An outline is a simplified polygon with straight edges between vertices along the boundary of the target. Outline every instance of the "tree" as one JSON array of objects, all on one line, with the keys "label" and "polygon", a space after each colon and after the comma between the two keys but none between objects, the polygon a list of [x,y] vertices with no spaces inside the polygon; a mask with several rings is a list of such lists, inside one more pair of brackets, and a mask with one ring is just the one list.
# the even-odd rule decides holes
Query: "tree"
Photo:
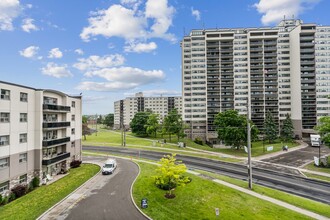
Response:
[{"label": "tree", "polygon": [[155,138],[157,135],[157,131],[158,131],[160,126],[159,123],[159,115],[157,114],[150,114],[147,121],[146,128],[147,133],[151,135],[152,134],[154,134]]},{"label": "tree", "polygon": [[87,124],[88,122],[88,116],[84,115],[82,117],[82,124]]},{"label": "tree", "polygon": [[171,155],[167,155],[162,158],[158,163],[160,166],[155,171],[159,174],[156,176],[154,176],[156,186],[162,189],[167,190],[167,193],[164,195],[168,198],[174,198],[175,196],[172,192],[174,188],[180,186],[184,186],[191,181],[188,177],[183,176],[187,169],[185,165],[180,161],[177,161],[175,157],[176,153]]},{"label": "tree", "polygon": [[150,114],[149,112],[139,112],[137,113],[136,113],[130,124],[131,130],[132,128],[132,133],[133,133],[139,136],[146,136],[148,135],[147,130],[145,126],[146,125],[147,125],[148,118]]},{"label": "tree", "polygon": [[90,128],[89,128],[87,123],[83,123],[85,124],[82,124],[82,135],[84,136],[84,140],[86,140],[86,135],[91,135],[91,133],[92,133]]},{"label": "tree", "polygon": [[[237,110],[229,110],[222,112],[218,113],[215,117],[214,123],[217,127],[216,129],[218,134],[218,138],[222,141],[227,145],[231,146],[237,149],[247,144],[247,123],[246,116],[244,115],[239,115]],[[255,139],[258,133],[258,129],[254,126],[252,122],[250,120],[251,128],[251,140]]]},{"label": "tree", "polygon": [[288,115],[287,113],[286,118],[283,122],[283,124],[281,134],[284,140],[287,141],[292,140],[294,134],[293,129],[294,129],[293,124],[291,118],[289,114]]},{"label": "tree", "polygon": [[115,114],[111,113],[107,115],[106,115],[103,121],[103,122],[106,126],[111,128],[112,126],[113,128],[114,122],[114,115]]},{"label": "tree", "polygon": [[184,137],[184,126],[181,115],[179,114],[178,113],[177,109],[173,109],[173,110],[169,112],[169,114],[165,117],[163,125],[164,133],[167,133],[169,136],[170,142],[171,140],[171,136],[172,134],[176,134],[178,138],[179,141],[180,137]]},{"label": "tree", "polygon": [[268,111],[266,115],[266,118],[264,122],[264,132],[266,140],[268,140],[270,144],[271,143],[277,138],[278,134],[278,129],[273,117],[270,111]]},{"label": "tree", "polygon": [[319,119],[318,127],[317,125],[315,129],[319,132],[319,133],[323,142],[329,147],[330,147],[330,116],[324,116]]},{"label": "tree", "polygon": [[103,124],[104,122],[103,116],[102,115],[98,115],[97,118],[97,123],[99,124]]}]

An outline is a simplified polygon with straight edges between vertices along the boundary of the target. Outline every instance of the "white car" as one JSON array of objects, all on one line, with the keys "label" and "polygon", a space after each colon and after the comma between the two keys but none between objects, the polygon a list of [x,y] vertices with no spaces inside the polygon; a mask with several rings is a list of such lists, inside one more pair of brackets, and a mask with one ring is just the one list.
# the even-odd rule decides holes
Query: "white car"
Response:
[{"label": "white car", "polygon": [[116,160],[114,159],[108,159],[105,163],[103,167],[102,168],[102,174],[104,175],[108,174],[112,174],[116,168],[117,166]]}]

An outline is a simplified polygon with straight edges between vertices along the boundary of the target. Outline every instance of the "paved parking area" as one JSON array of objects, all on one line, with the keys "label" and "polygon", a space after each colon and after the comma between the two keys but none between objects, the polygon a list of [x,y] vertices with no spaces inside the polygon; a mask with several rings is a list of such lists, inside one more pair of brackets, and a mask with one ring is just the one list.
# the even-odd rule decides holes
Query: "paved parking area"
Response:
[{"label": "paved parking area", "polygon": [[[317,147],[311,147],[309,146],[304,148],[283,154],[262,160],[263,161],[276,164],[284,165],[288,166],[297,167],[297,168],[303,166],[308,163],[313,161],[314,160],[314,156],[318,157],[319,153],[319,148]],[[330,154],[330,148],[325,146],[321,146],[321,156],[328,155]]]}]

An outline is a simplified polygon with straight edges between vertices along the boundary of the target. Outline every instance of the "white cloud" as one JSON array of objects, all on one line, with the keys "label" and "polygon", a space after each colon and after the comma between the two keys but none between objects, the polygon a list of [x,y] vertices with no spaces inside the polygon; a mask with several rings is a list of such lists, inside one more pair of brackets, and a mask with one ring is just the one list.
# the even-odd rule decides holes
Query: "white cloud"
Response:
[{"label": "white cloud", "polygon": [[135,16],[135,12],[120,5],[112,5],[106,10],[101,10],[96,12],[94,17],[90,17],[88,20],[89,22],[89,26],[84,28],[80,36],[84,41],[89,41],[91,36],[101,35],[105,37],[114,37],[112,36],[122,37],[126,39],[133,39],[146,36],[144,29],[146,25],[146,20],[142,17]]},{"label": "white cloud", "polygon": [[108,97],[102,96],[83,96],[82,98],[84,103],[93,103],[97,101],[104,100],[108,99]]},{"label": "white cloud", "polygon": [[3,30],[10,31],[14,29],[12,23],[14,19],[18,16],[21,10],[21,8],[19,0],[1,0],[0,3],[0,30]]},{"label": "white cloud", "polygon": [[79,55],[83,55],[84,53],[85,52],[81,49],[75,49],[77,50],[73,51]]},{"label": "white cloud", "polygon": [[23,31],[30,33],[31,29],[32,30],[36,31],[40,29],[34,24],[33,25],[34,19],[28,18],[26,19],[24,19],[21,28],[22,26]]},{"label": "white cloud", "polygon": [[157,37],[163,37],[171,40],[175,40],[174,39],[173,35],[169,34],[166,34],[167,31],[172,24],[172,19],[175,12],[175,11],[174,7],[170,6],[168,6],[167,1],[168,0],[148,0],[146,3],[146,9],[145,14],[147,19],[148,18],[154,19],[154,23],[151,27],[152,32],[151,35]]},{"label": "white cloud", "polygon": [[[110,38],[111,37],[122,37],[127,41],[138,40],[141,42],[153,37],[162,38],[172,41],[177,41],[174,35],[167,32],[172,23],[173,16],[175,12],[174,7],[168,5],[168,0],[147,0],[145,7],[139,5],[143,2],[139,0],[122,0],[120,5],[116,4],[111,6],[107,9],[91,13],[91,17],[88,19],[89,25],[82,30],[80,36],[84,41],[88,41],[93,37],[100,35]],[[130,8],[131,5],[134,5],[133,9]],[[128,6],[126,8],[122,5]]]},{"label": "white cloud", "polygon": [[62,66],[51,62],[47,64],[46,67],[41,68],[42,73],[45,75],[51,76],[57,78],[67,77],[71,77],[74,75],[67,69],[67,65],[62,65]]},{"label": "white cloud", "polygon": [[79,90],[90,91],[114,91],[130,89],[134,88],[139,85],[135,83],[116,82],[95,82],[85,81],[87,82],[82,82],[75,88]]},{"label": "white cloud", "polygon": [[259,0],[259,3],[254,4],[254,6],[258,11],[259,13],[263,14],[262,18],[261,20],[264,25],[267,25],[273,23],[278,22],[283,19],[284,16],[289,17],[293,16],[297,17],[307,9],[312,7],[320,1],[321,0],[278,0],[274,1],[266,0]]},{"label": "white cloud", "polygon": [[201,18],[201,15],[199,10],[194,10],[192,7],[191,9],[192,17],[193,15],[198,22]]},{"label": "white cloud", "polygon": [[54,48],[50,50],[49,53],[48,58],[58,58],[56,59],[61,58],[63,57],[63,53],[58,49],[60,48]]},{"label": "white cloud", "polygon": [[95,55],[93,55],[87,58],[82,58],[78,59],[78,62],[73,65],[76,68],[82,71],[91,71],[103,68],[118,66],[122,65],[125,61],[125,59],[122,55],[118,54],[115,54],[111,55],[106,55],[102,57]]},{"label": "white cloud", "polygon": [[133,52],[140,53],[147,52],[145,53],[151,52],[157,48],[157,44],[155,42],[152,42],[148,43],[131,43],[124,48],[125,52]]},{"label": "white cloud", "polygon": [[39,48],[40,47],[35,46],[31,46],[29,47],[28,47],[21,51],[19,51],[20,55],[27,58],[33,58],[37,55]]}]

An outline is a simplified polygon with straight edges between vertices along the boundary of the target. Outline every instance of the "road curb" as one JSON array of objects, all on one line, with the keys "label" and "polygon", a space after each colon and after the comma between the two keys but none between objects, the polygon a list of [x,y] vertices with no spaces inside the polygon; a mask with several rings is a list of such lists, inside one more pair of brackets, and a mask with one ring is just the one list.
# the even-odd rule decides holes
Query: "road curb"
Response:
[{"label": "road curb", "polygon": [[47,214],[53,209],[56,207],[69,197],[77,191],[83,187],[88,183],[94,179],[101,171],[101,166],[99,164],[90,162],[84,162],[82,163],[87,163],[96,165],[100,167],[99,173],[98,171],[93,177],[92,177],[81,185],[68,195],[64,198],[58,202],[54,205],[39,216],[36,220],[40,220],[42,218]]}]

